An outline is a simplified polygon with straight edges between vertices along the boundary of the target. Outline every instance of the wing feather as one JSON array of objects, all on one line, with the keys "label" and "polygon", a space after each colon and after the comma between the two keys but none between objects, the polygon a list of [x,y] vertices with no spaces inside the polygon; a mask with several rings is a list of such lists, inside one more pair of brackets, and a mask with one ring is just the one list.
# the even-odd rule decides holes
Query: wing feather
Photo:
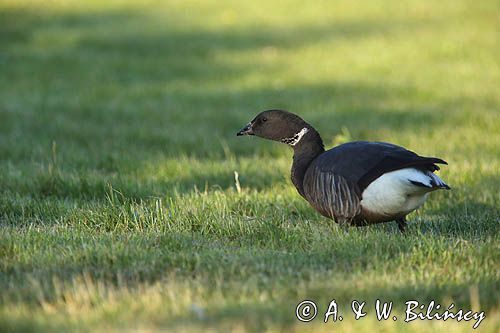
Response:
[{"label": "wing feather", "polygon": [[404,168],[413,167],[424,170],[433,171],[440,170],[436,164],[447,164],[444,160],[433,157],[424,157],[417,154],[402,147],[387,143],[379,142],[375,142],[357,141],[344,144],[331,149],[320,155],[313,163],[320,171],[334,174],[345,178],[350,184],[355,182],[360,190],[364,190],[368,185],[383,174],[389,172]]}]

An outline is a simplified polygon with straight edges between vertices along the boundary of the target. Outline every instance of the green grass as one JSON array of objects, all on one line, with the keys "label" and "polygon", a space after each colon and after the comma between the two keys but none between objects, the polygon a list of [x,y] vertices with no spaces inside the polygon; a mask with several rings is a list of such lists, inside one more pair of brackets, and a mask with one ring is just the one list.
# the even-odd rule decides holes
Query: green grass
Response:
[{"label": "green grass", "polygon": [[[500,90],[499,1],[343,1],[312,3],[297,0],[280,4],[270,1],[150,1],[146,3],[114,1],[57,2],[4,0],[0,4],[0,332],[208,330],[219,331],[413,331],[471,331],[472,322],[402,322],[405,300],[415,299],[484,310],[487,316],[477,331],[497,332],[500,325]],[[268,108],[283,108],[299,114],[319,129],[327,146],[348,140],[377,140],[397,143],[424,155],[441,157],[450,163],[439,173],[454,190],[435,193],[423,208],[411,215],[407,236],[400,235],[395,225],[387,224],[345,231],[312,210],[295,191],[288,177],[292,154],[286,146],[254,138],[236,138],[235,132],[258,112]],[[295,307],[302,299],[315,299],[322,312],[334,297],[348,317],[342,322],[322,324],[321,315],[308,325],[294,319]],[[399,321],[377,322],[373,313],[374,299],[394,300]],[[368,301],[368,317],[355,322],[347,313],[352,299]],[[238,171],[242,191],[235,190],[234,171]]]}]

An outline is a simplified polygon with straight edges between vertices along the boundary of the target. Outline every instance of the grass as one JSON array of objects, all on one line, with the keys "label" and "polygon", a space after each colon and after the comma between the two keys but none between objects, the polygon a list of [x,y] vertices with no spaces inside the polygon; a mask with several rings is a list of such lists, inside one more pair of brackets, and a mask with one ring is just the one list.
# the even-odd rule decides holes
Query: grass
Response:
[{"label": "grass", "polygon": [[[60,331],[316,331],[470,331],[474,322],[402,321],[405,300],[434,301],[487,312],[478,331],[497,332],[500,325],[500,240],[499,225],[500,117],[499,6],[497,1],[396,1],[358,2],[344,1],[313,3],[295,1],[279,4],[269,1],[148,1],[144,3],[115,1],[55,2],[5,0],[0,5],[0,332]],[[440,173],[454,191],[434,193],[424,207],[409,217],[412,223],[404,237],[390,224],[345,231],[312,210],[298,195],[288,179],[292,153],[285,146],[253,138],[235,138],[235,132],[258,112],[268,108],[283,108],[300,114],[320,131],[327,146],[353,139],[389,141],[450,162]],[[317,301],[321,314],[309,325],[297,322],[294,308],[303,298]],[[399,321],[376,321],[372,305],[376,298],[394,301]],[[323,324],[320,317],[333,297],[347,318],[342,322]],[[367,300],[368,316],[356,322],[347,313],[351,299]],[[235,190],[234,171],[238,172],[242,191]]]}]

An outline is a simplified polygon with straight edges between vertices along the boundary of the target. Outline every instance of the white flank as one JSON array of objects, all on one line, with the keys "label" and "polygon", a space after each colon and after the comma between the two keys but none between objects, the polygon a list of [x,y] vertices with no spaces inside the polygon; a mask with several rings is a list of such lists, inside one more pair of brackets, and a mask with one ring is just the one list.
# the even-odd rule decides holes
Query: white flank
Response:
[{"label": "white flank", "polygon": [[[434,177],[439,178],[429,172],[428,174],[413,168],[406,168],[390,172],[384,174],[375,180],[363,191],[362,196],[361,206],[368,211],[389,216],[402,214],[406,214],[420,207],[426,200],[428,193],[437,188],[432,188],[431,181]],[[409,181],[418,182],[429,187],[417,186]]]}]

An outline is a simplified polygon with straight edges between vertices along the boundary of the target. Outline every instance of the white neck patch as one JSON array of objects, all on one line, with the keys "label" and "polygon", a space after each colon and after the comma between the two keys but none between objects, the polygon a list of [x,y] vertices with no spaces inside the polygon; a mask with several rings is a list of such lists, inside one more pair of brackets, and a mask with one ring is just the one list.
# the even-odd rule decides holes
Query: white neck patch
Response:
[{"label": "white neck patch", "polygon": [[297,133],[292,137],[291,138],[287,138],[281,139],[282,142],[287,144],[291,146],[295,146],[309,130],[308,128],[304,127]]}]

